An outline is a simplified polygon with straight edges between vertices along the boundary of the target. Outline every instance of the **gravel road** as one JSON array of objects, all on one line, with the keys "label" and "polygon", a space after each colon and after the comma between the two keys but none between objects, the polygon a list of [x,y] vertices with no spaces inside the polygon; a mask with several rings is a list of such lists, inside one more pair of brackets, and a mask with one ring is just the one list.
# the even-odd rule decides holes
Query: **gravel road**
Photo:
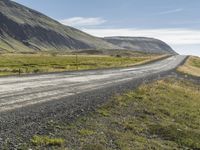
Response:
[{"label": "gravel road", "polygon": [[0,77],[0,146],[7,141],[15,148],[21,141],[16,136],[21,136],[25,139],[39,133],[44,132],[42,124],[51,120],[67,120],[69,121],[84,112],[86,112],[101,104],[114,94],[122,92],[125,90],[135,87],[145,79],[150,79],[154,77],[158,77],[170,72],[182,63],[186,58],[186,56],[176,55],[153,63],[141,66],[117,69],[96,70],[90,71],[67,72],[38,75],[30,75],[19,77],[15,76],[9,77]]}]

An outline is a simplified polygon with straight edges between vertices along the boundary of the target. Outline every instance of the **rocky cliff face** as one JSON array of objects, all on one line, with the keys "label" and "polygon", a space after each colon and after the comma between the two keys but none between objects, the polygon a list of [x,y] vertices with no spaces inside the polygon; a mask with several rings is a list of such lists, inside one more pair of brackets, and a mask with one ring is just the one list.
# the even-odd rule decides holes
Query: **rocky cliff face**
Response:
[{"label": "rocky cliff face", "polygon": [[7,37],[12,38],[20,42],[26,46],[30,48],[32,48],[36,50],[42,50],[42,47],[53,47],[56,49],[63,48],[65,47],[71,49],[85,49],[93,47],[88,44],[69,36],[65,36],[53,30],[49,30],[41,27],[39,26],[32,26],[28,24],[19,24],[8,18],[2,14],[0,12],[0,17],[2,22],[4,22],[4,24],[0,24],[0,34],[3,38],[3,36]]},{"label": "rocky cliff face", "polygon": [[152,38],[140,37],[107,37],[103,39],[107,40],[106,41],[118,46],[122,48],[132,50],[145,52],[150,53],[157,53],[172,54],[176,54],[176,52],[168,45],[162,41],[157,39]]}]

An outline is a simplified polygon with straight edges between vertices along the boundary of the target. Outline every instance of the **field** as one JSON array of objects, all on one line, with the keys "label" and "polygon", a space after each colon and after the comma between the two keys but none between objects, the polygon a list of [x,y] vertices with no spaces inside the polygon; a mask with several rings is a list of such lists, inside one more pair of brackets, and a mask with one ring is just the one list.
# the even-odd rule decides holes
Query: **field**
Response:
[{"label": "field", "polygon": [[164,56],[152,55],[143,55],[128,57],[115,56],[95,55],[67,55],[47,54],[0,54],[0,75],[6,75],[23,74],[32,73],[53,72],[58,72],[74,70],[83,70],[92,69],[122,67],[130,66],[138,64],[143,63],[157,59]]},{"label": "field", "polygon": [[46,127],[50,132],[45,134],[35,135],[30,141],[30,142],[23,145],[24,148],[31,147],[34,149],[74,149],[93,150],[116,149],[126,150],[139,149],[200,149],[200,98],[200,86],[192,82],[172,78],[158,81],[141,86],[135,90],[127,92],[122,95],[116,95],[109,101],[94,112],[82,117],[80,117],[72,123],[68,124],[49,121]]},{"label": "field", "polygon": [[196,76],[200,77],[200,57],[190,56],[188,60],[186,61],[184,65],[178,68],[178,71],[188,74],[195,76]]}]

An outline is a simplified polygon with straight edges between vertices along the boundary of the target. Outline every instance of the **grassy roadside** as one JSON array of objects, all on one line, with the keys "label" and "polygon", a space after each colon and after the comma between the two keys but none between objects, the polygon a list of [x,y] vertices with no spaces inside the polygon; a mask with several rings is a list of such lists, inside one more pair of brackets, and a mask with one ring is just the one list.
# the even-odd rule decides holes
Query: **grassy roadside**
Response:
[{"label": "grassy roadside", "polygon": [[122,95],[117,95],[105,105],[99,108],[95,112],[79,118],[70,124],[58,123],[50,121],[46,126],[49,130],[49,134],[43,135],[35,135],[25,147],[31,147],[34,149],[78,149],[88,150],[121,149],[121,150],[144,149],[200,149],[200,98],[200,85],[195,84],[188,81],[175,79],[171,78],[140,86],[137,90],[127,92]]},{"label": "grassy roadside", "polygon": [[113,56],[97,55],[78,55],[78,57],[75,56],[77,55],[60,55],[38,54],[1,54],[0,57],[0,76],[3,75],[11,75],[18,74],[20,69],[20,72],[25,74],[30,73],[54,72],[58,72],[76,70],[84,70],[93,69],[106,68],[123,67],[135,65],[145,63],[149,61],[155,60],[165,56],[153,55],[144,55],[128,57]]},{"label": "grassy roadside", "polygon": [[187,61],[186,61],[184,65],[180,66],[177,70],[180,72],[191,75],[200,77],[200,57],[190,56]]}]

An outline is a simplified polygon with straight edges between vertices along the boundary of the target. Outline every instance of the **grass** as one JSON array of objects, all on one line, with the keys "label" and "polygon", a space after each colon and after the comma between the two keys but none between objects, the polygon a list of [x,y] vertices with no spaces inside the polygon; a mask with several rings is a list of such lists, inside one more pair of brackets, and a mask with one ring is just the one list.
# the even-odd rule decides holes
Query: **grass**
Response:
[{"label": "grass", "polygon": [[[47,126],[55,137],[62,137],[68,143],[63,147],[70,149],[85,149],[90,150],[119,149],[123,150],[142,149],[200,149],[200,98],[200,85],[184,80],[178,80],[171,78],[140,86],[137,90],[127,92],[122,95],[117,95],[112,99],[92,113],[82,117],[80,117],[72,123],[66,124],[55,123],[51,126]],[[33,143],[29,147],[38,148]],[[49,149],[54,147],[42,147],[42,149]],[[60,128],[56,128],[59,124]],[[42,141],[39,137],[39,141]]]},{"label": "grass", "polygon": [[76,70],[83,70],[94,69],[105,68],[120,67],[124,67],[147,62],[164,56],[153,55],[155,56],[146,55],[134,57],[122,57],[95,55],[80,55],[78,56],[78,60],[76,62],[76,56],[74,55],[61,55],[35,54],[1,54],[0,57],[0,75],[10,75],[19,74],[19,72],[22,74],[32,73],[53,72],[58,72]]},{"label": "grass", "polygon": [[184,65],[179,67],[178,70],[179,71],[184,73],[187,74],[200,77],[200,58],[198,57],[192,56],[191,55],[187,61],[186,61]]}]

